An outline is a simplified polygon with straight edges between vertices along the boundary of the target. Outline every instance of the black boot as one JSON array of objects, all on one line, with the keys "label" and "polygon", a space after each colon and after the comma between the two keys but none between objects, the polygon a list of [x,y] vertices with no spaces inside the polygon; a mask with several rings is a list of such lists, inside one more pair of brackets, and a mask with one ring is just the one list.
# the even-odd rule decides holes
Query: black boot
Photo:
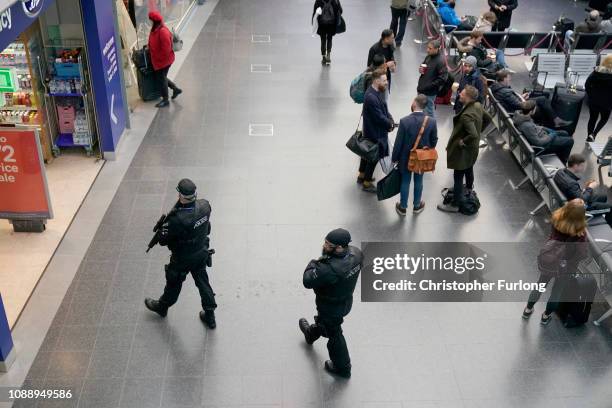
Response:
[{"label": "black boot", "polygon": [[299,328],[302,332],[304,334],[305,340],[307,344],[312,345],[320,336],[319,334],[313,333],[311,329],[311,325],[309,323],[306,318],[300,318],[298,324]]},{"label": "black boot", "polygon": [[216,327],[216,322],[215,315],[213,310],[205,310],[207,311],[202,311],[198,314],[201,320],[205,325],[211,329],[215,329]]},{"label": "black boot", "polygon": [[163,108],[169,106],[169,101],[167,99],[163,99],[163,100],[156,104],[155,107],[159,108]]},{"label": "black boot", "polygon": [[150,310],[156,313],[162,317],[166,317],[167,315],[167,308],[163,307],[158,300],[155,300],[150,298],[146,298],[145,301],[145,306]]},{"label": "black boot", "polygon": [[325,370],[334,375],[336,375],[345,378],[349,378],[351,377],[351,373],[350,368],[347,370],[341,370],[336,367],[335,366],[331,360],[327,360],[326,362],[325,360],[324,366]]}]

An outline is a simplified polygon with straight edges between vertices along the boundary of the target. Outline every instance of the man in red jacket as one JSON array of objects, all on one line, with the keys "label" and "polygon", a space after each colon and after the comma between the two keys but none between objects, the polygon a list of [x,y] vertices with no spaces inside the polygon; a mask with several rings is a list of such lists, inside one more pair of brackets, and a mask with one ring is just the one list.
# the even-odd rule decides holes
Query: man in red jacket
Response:
[{"label": "man in red jacket", "polygon": [[160,108],[169,106],[168,95],[168,86],[173,90],[172,99],[174,99],[182,92],[167,76],[169,70],[175,59],[175,55],[173,49],[173,36],[171,31],[164,25],[162,15],[157,11],[150,11],[149,18],[153,23],[149,37],[148,44],[151,56],[151,60],[157,82],[161,88],[162,100],[154,106]]}]

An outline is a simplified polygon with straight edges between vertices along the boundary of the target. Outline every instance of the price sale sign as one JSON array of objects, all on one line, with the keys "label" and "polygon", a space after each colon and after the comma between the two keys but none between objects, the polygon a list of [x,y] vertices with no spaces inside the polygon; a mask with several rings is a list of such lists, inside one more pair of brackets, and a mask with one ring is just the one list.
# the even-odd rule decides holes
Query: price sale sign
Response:
[{"label": "price sale sign", "polygon": [[36,131],[4,130],[0,131],[0,218],[18,219],[39,218],[51,218],[52,214],[38,135]]}]

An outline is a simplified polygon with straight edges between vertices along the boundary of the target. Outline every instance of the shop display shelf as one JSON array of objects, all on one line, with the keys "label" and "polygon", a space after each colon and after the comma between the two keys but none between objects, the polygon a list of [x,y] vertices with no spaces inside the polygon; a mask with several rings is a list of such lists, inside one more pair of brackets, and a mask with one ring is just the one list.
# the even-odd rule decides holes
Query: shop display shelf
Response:
[{"label": "shop display shelf", "polygon": [[47,95],[51,96],[60,97],[81,97],[84,95],[81,93],[50,93]]},{"label": "shop display shelf", "polygon": [[39,109],[35,106],[17,105],[13,105],[9,106],[2,106],[0,107],[0,111],[7,111],[24,110],[35,111]]},{"label": "shop display shelf", "polygon": [[55,143],[57,147],[86,147],[90,146],[90,143],[82,143],[84,144],[78,143],[74,143],[73,138],[73,134],[69,133],[60,133],[57,138]]}]

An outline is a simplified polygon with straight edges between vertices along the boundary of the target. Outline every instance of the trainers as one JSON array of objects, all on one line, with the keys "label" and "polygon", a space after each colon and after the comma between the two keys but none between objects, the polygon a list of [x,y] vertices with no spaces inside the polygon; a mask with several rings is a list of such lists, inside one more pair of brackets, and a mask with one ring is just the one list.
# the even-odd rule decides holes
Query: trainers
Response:
[{"label": "trainers", "polygon": [[558,117],[554,119],[554,121],[555,127],[559,128],[563,127],[568,126],[573,123],[571,121],[567,121]]},{"label": "trainers", "polygon": [[171,99],[175,99],[183,92],[182,89],[176,88],[173,92]]},{"label": "trainers", "polygon": [[437,205],[438,210],[445,212],[454,213],[460,212],[459,211],[459,207],[456,206],[451,204],[445,204],[441,203]]},{"label": "trainers", "polygon": [[401,205],[398,201],[395,206],[396,212],[401,216],[406,216],[407,211],[406,208],[401,207]]},{"label": "trainers", "polygon": [[532,314],[533,314],[533,309],[534,308],[530,309],[526,307],[525,308],[523,312],[522,317],[524,319],[529,319]]},{"label": "trainers", "polygon": [[322,56],[321,64],[324,65],[328,64],[327,63],[326,57],[327,56],[323,55]]},{"label": "trainers", "polygon": [[154,106],[158,108],[163,108],[169,106],[169,101],[167,100],[163,100],[161,101]]},{"label": "trainers", "polygon": [[147,309],[156,313],[160,316],[162,317],[166,317],[167,315],[167,308],[162,307],[158,300],[155,300],[150,298],[146,298],[144,302]]},{"label": "trainers", "polygon": [[364,181],[362,186],[362,190],[366,192],[372,193],[376,193],[377,191],[376,185],[371,181]]},{"label": "trainers", "polygon": [[403,42],[399,42],[395,41],[397,42],[395,43],[397,48],[401,47],[402,43]]},{"label": "trainers", "polygon": [[341,370],[336,367],[335,366],[331,360],[327,360],[324,364],[324,367],[326,371],[334,375],[349,379],[351,376],[350,368],[346,370]]},{"label": "trainers", "polygon": [[211,329],[215,329],[216,327],[216,322],[215,315],[213,310],[207,310],[205,311],[200,311],[199,315],[200,319],[205,325]]},{"label": "trainers", "polygon": [[331,64],[331,56],[329,52],[328,52],[325,57],[326,61],[327,66],[328,65]]},{"label": "trainers", "polygon": [[425,202],[423,201],[421,201],[418,207],[414,207],[413,209],[413,213],[415,214],[419,214],[424,211],[425,207]]},{"label": "trainers", "polygon": [[592,142],[594,142],[595,139],[593,135],[588,135],[586,139],[586,141],[587,143]]},{"label": "trainers", "polygon": [[545,325],[549,324],[552,319],[552,313],[548,315],[547,316],[544,312],[541,317],[540,325]]},{"label": "trainers", "polygon": [[[363,184],[364,180],[364,178],[360,176],[358,176],[357,181],[358,184]],[[376,181],[376,179],[374,178],[372,178],[371,181],[372,182]]]}]

